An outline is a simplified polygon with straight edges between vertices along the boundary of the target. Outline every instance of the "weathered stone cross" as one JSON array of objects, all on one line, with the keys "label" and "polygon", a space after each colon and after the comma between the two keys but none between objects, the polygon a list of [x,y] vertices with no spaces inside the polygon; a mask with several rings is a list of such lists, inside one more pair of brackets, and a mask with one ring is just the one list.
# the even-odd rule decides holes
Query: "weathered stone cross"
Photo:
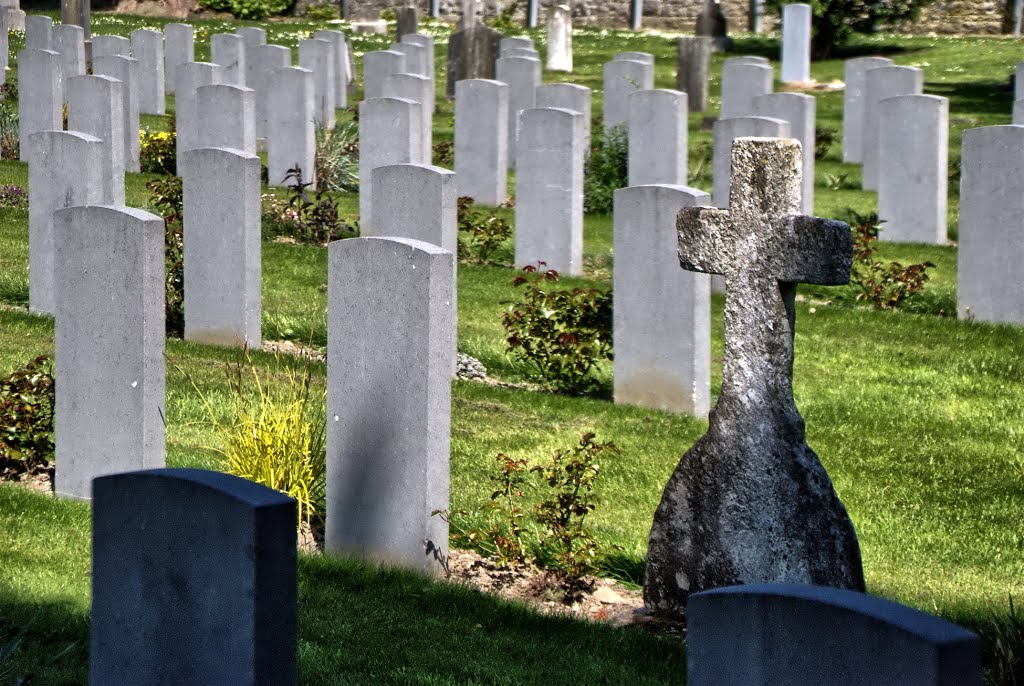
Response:
[{"label": "weathered stone cross", "polygon": [[801,147],[792,139],[740,138],[732,144],[730,210],[703,207],[682,209],[677,221],[680,263],[684,269],[726,276],[724,363],[721,395],[711,415],[708,432],[684,455],[667,485],[650,534],[644,593],[648,610],[662,616],[683,619],[688,593],[739,583],[786,581],[864,589],[857,536],[824,468],[804,440],[804,425],[792,396],[794,302],[797,282],[837,285],[849,282],[853,248],[850,227],[840,222],[799,215],[801,196]]}]

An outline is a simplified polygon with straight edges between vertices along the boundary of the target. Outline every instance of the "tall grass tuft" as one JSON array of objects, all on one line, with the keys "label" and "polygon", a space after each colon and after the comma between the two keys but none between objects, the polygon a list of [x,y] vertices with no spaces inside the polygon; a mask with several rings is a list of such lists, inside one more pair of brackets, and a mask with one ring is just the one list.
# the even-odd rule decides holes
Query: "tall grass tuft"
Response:
[{"label": "tall grass tuft", "polygon": [[324,191],[356,193],[359,189],[358,127],[352,123],[340,123],[330,130],[319,125],[316,129],[316,178],[318,190]]},{"label": "tall grass tuft", "polygon": [[324,390],[314,391],[311,369],[308,360],[301,372],[283,364],[278,355],[273,369],[267,369],[262,377],[259,369],[247,349],[241,362],[228,367],[227,373],[232,401],[229,420],[222,420],[214,406],[193,381],[193,386],[201,397],[220,438],[221,446],[208,448],[226,458],[226,471],[283,492],[298,501],[298,523],[308,522],[312,516],[322,512],[325,497],[326,457]]}]

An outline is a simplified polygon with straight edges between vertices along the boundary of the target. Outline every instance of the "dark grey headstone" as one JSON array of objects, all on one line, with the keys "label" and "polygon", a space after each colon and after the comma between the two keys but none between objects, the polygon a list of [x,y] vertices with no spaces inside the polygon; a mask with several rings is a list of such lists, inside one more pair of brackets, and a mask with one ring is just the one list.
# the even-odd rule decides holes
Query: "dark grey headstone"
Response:
[{"label": "dark grey headstone", "polygon": [[813,684],[817,686],[975,686],[981,684],[980,641],[976,635],[948,621],[884,599],[841,589],[801,584],[761,584],[717,589],[690,596],[688,615],[687,663],[689,686],[754,686],[774,684]]},{"label": "dark grey headstone", "polygon": [[696,21],[694,32],[696,36],[703,36],[712,38],[715,49],[720,50],[727,50],[731,45],[731,41],[727,35],[727,21],[718,0],[706,0],[704,7]]},{"label": "dark grey headstone", "polygon": [[416,8],[412,6],[400,7],[396,9],[396,42],[400,42],[405,35],[414,34],[418,32],[418,21]]},{"label": "dark grey headstone", "polygon": [[150,686],[188,684],[297,684],[297,611],[296,502],[283,494],[241,478],[217,472],[189,469],[163,469],[116,474],[93,480],[93,556],[90,685],[146,684]]},{"label": "dark grey headstone", "polygon": [[677,89],[688,94],[688,107],[690,112],[702,112],[707,109],[709,85],[710,59],[713,45],[710,38],[702,36],[688,36],[679,38],[678,48],[677,75],[676,81]]},{"label": "dark grey headstone", "polygon": [[688,594],[723,586],[772,582],[798,582],[862,590],[865,586],[855,530],[822,464],[805,441],[804,423],[792,398],[794,305],[797,283],[836,285],[848,283],[854,247],[849,227],[841,222],[800,215],[802,151],[798,141],[786,138],[739,138],[732,144],[730,209],[692,207],[681,209],[677,220],[679,259],[684,270],[725,275],[724,348],[721,394],[709,420],[709,430],[685,453],[666,487],[650,532],[644,592],[646,608],[656,615],[674,619],[684,618]]},{"label": "dark grey headstone", "polygon": [[446,77],[446,97],[454,98],[456,82],[465,79],[494,79],[496,75],[495,64],[499,54],[499,44],[503,35],[479,22],[471,27],[451,34],[448,43],[448,57]]}]

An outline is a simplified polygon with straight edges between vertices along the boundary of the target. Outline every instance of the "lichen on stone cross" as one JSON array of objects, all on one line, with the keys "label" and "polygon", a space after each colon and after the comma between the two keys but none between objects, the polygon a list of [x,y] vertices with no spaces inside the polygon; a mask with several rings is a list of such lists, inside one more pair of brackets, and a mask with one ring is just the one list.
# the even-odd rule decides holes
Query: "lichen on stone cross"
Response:
[{"label": "lichen on stone cross", "polygon": [[792,139],[741,138],[734,141],[731,157],[730,210],[700,207],[682,209],[677,220],[680,266],[692,271],[726,276],[725,331],[722,390],[705,435],[684,455],[666,487],[650,533],[644,593],[647,610],[659,616],[684,620],[688,594],[721,586],[760,582],[797,582],[864,590],[859,548],[854,528],[820,461],[804,440],[804,425],[792,396],[794,305],[797,282],[837,286],[849,282],[853,248],[851,230],[842,222],[799,215],[801,195],[801,147]]}]

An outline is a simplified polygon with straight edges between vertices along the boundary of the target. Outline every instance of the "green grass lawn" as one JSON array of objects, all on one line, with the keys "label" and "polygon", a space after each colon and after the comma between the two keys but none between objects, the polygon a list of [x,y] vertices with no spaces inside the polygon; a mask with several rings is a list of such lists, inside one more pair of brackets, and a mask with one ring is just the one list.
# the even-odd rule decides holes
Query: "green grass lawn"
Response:
[{"label": "green grass lawn", "polygon": [[[878,312],[855,301],[855,288],[802,287],[797,319],[794,391],[810,444],[821,457],[858,530],[869,591],[988,632],[991,617],[1006,617],[1008,595],[1024,598],[1024,535],[1019,522],[1024,493],[1024,375],[1021,370],[1024,329],[964,322],[936,314],[955,311],[956,247],[884,244],[879,254],[886,260],[935,263],[927,291],[900,313]],[[682,646],[671,638],[543,617],[479,594],[345,561],[303,556],[300,560],[300,669],[304,684],[682,684],[685,670]],[[586,398],[460,381],[453,386],[451,478],[452,508],[473,508],[488,498],[498,451],[539,463],[589,429],[618,446],[622,455],[604,460],[593,527],[600,542],[621,547],[607,561],[605,573],[630,582],[641,581],[648,529],[664,484],[682,454],[706,429],[702,420],[610,403],[611,369],[599,369],[603,390]],[[0,649],[24,628],[24,639],[13,659],[14,675],[37,670],[37,683],[71,684],[85,681],[88,642],[89,508],[81,503],[61,501],[0,483]],[[951,159],[958,159],[960,135],[965,128],[1010,122],[1011,93],[1006,84],[1021,49],[1014,40],[884,36],[858,39],[844,56],[879,53],[925,69],[925,92],[951,97]],[[231,402],[223,369],[239,355],[223,349],[172,340],[167,343],[167,464],[218,469],[217,436],[192,382],[223,412]],[[326,250],[321,247],[263,243],[263,329],[265,338],[324,343],[326,328]],[[0,209],[0,374],[53,349],[52,321],[19,311],[27,296],[27,211]],[[459,265],[459,349],[480,359],[500,380],[525,382],[527,371],[504,355],[500,313],[517,294],[508,267]],[[656,87],[674,87],[675,45],[670,35],[577,29],[572,81],[595,88],[594,113],[600,112],[601,66],[616,52],[639,49],[657,55]],[[859,191],[859,168],[841,163],[840,136],[816,173],[816,214],[829,217],[875,210],[876,194]],[[585,219],[585,278],[564,280],[566,285],[610,287],[612,221],[605,215]],[[159,27],[167,21],[97,14],[92,32],[125,34],[141,26]],[[269,41],[291,46],[323,25],[298,21],[267,24]],[[435,118],[435,140],[452,137],[452,105],[443,101],[444,48],[437,46],[439,111]],[[842,92],[818,93],[818,126],[841,132]],[[713,300],[712,391],[720,389],[722,300]],[[735,52],[778,57],[777,37],[740,35]],[[196,58],[207,58],[209,33],[231,30],[232,22],[196,21]],[[6,160],[0,163],[0,184],[27,185],[26,165]],[[700,130],[702,115],[690,115],[690,169],[711,132]],[[146,175],[127,175],[128,204],[147,206]],[[841,58],[812,64],[818,81],[842,79]],[[391,36],[354,36],[357,55],[387,46]],[[956,238],[957,185],[951,183],[950,238]],[[721,54],[713,62],[712,109],[717,108]],[[355,217],[356,198],[342,197],[343,214]],[[315,383],[324,384],[324,365],[313,365]],[[273,355],[255,353],[258,364],[274,365]],[[146,117],[146,126],[166,126],[166,118]],[[71,652],[54,662],[50,658],[74,642]],[[448,29],[427,23],[426,30],[441,35]],[[545,73],[548,83],[567,77]],[[12,52],[23,39],[12,35]],[[694,184],[710,192],[709,180]],[[498,260],[511,258],[506,245]]]}]

